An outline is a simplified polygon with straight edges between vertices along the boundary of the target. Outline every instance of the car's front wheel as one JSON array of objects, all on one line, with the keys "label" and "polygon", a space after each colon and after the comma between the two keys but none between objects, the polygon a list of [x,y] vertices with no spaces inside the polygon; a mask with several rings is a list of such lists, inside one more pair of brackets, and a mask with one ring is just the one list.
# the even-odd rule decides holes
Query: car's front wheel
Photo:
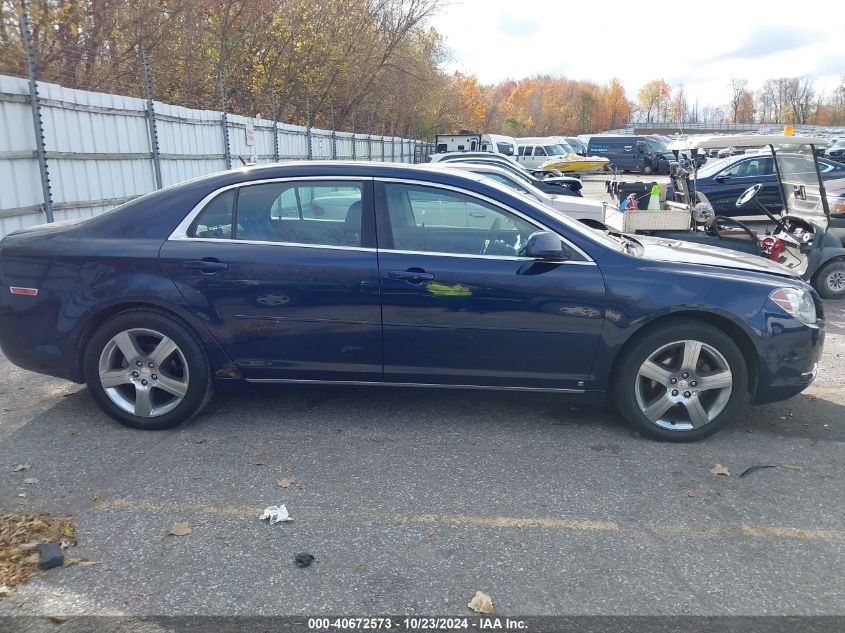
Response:
[{"label": "car's front wheel", "polygon": [[640,336],[623,352],[614,374],[614,393],[616,404],[626,420],[636,429],[658,440],[673,441],[694,441],[710,435],[728,424],[743,406],[747,393],[748,379],[746,362],[738,346],[726,333],[710,325],[690,320],[652,329]]},{"label": "car's front wheel", "polygon": [[193,417],[206,405],[212,394],[212,381],[210,365],[204,347],[196,335],[180,321],[162,312],[138,309],[120,313],[106,322],[94,332],[87,344],[83,360],[84,375],[91,394],[103,410],[119,422],[129,427],[151,430],[171,428]]}]

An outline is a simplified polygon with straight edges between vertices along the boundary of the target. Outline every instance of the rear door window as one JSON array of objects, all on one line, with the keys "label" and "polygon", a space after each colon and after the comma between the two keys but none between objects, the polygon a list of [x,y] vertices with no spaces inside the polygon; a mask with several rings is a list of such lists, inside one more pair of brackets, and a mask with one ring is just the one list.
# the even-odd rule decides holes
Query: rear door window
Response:
[{"label": "rear door window", "polygon": [[312,245],[341,246],[361,246],[363,183],[347,181],[308,181],[304,182],[278,182],[243,186],[238,194],[236,239]]}]

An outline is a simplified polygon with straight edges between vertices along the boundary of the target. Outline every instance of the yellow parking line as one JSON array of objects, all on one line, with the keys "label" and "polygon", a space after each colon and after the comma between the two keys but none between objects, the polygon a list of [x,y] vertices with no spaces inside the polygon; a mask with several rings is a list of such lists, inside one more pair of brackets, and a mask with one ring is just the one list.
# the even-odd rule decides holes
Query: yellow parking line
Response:
[{"label": "yellow parking line", "polygon": [[[418,524],[483,527],[505,529],[539,528],[588,532],[645,532],[658,536],[677,536],[689,538],[733,538],[790,539],[841,542],[845,541],[845,531],[760,525],[720,526],[697,524],[621,524],[616,522],[586,519],[527,518],[501,516],[487,517],[481,516],[438,514],[362,513],[327,512],[304,509],[293,513],[294,518],[308,518],[393,524]],[[195,513],[256,518],[264,509],[256,506],[219,506],[203,503],[157,501],[153,500],[136,500],[115,498],[99,500],[94,506],[98,511],[113,510],[128,510],[161,513]]]}]

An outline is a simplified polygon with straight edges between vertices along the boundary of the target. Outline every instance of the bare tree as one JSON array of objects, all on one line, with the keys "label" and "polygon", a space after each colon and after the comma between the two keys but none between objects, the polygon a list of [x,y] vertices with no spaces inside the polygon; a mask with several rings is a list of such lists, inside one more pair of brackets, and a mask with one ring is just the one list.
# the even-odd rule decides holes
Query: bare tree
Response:
[{"label": "bare tree", "polygon": [[732,77],[730,81],[731,99],[730,105],[733,121],[737,121],[737,115],[743,96],[747,91],[748,82],[746,79],[736,78]]}]

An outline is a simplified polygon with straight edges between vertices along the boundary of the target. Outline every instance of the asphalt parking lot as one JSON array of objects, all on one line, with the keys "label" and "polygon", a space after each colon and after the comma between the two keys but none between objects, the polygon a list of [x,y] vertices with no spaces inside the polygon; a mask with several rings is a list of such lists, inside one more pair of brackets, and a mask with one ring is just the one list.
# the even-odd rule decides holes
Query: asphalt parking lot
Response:
[{"label": "asphalt parking lot", "polygon": [[[842,587],[845,564],[845,414],[845,305],[828,303],[828,340],[818,380],[807,392],[785,403],[748,409],[738,422],[710,439],[691,445],[660,444],[633,435],[613,411],[573,407],[551,396],[411,390],[303,388],[255,391],[218,397],[206,413],[178,430],[144,433],[122,428],[101,413],[83,387],[27,373],[0,359],[0,497],[4,511],[38,510],[75,517],[80,543],[72,552],[99,564],[51,569],[0,601],[0,615],[38,614],[470,614],[466,604],[478,589],[491,595],[500,614],[842,614],[845,604]],[[285,503],[294,521],[272,525],[257,518],[265,506]],[[299,551],[314,554],[317,562],[301,570],[292,561]],[[168,537],[169,525],[189,521],[191,534]],[[760,464],[779,466],[739,477],[746,468]],[[715,463],[728,467],[730,476],[710,474]],[[14,473],[21,462],[32,468]]]}]

